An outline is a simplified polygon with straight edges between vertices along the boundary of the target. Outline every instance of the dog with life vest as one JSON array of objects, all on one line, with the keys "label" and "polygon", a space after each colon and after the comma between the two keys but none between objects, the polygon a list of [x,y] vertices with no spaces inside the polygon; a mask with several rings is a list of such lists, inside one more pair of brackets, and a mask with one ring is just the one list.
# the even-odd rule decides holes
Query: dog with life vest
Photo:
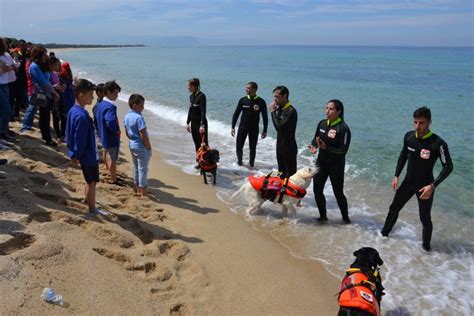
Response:
[{"label": "dog with life vest", "polygon": [[248,182],[243,185],[239,190],[232,195],[232,199],[236,197],[242,191],[248,203],[246,211],[247,218],[255,214],[260,208],[263,203],[268,200],[281,205],[284,218],[288,215],[288,209],[293,217],[296,215],[296,206],[301,199],[306,195],[306,189],[309,185],[313,177],[317,172],[317,168],[313,167],[304,167],[288,178],[283,179],[273,172],[267,175],[252,175],[248,177]]},{"label": "dog with life vest", "polygon": [[210,147],[203,141],[201,145],[196,154],[196,160],[199,166],[200,173],[203,177],[204,183],[208,184],[207,178],[207,174],[210,173],[212,177],[212,185],[216,185],[217,168],[217,164],[220,160],[220,156],[219,151]]},{"label": "dog with life vest", "polygon": [[382,284],[379,268],[383,263],[376,249],[368,247],[363,247],[353,253],[356,259],[347,271],[342,281],[340,290],[338,296],[338,301],[340,308],[338,316],[377,316],[381,315],[381,311],[380,306],[384,288]]}]

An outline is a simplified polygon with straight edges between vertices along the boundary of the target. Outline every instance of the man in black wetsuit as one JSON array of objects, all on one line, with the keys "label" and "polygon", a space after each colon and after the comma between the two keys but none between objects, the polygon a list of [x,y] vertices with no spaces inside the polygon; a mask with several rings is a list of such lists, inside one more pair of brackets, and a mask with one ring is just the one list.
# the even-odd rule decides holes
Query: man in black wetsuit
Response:
[{"label": "man in black wetsuit", "polygon": [[297,169],[297,145],[295,137],[297,122],[297,112],[289,100],[289,91],[287,87],[283,86],[277,86],[273,91],[274,100],[269,106],[274,126],[277,132],[277,139],[276,152],[279,172],[281,172],[281,177],[289,177],[296,173]]},{"label": "man in black wetsuit", "polygon": [[188,81],[188,89],[190,93],[190,104],[186,123],[187,125],[187,131],[192,134],[193,141],[195,145],[196,152],[200,148],[202,140],[201,135],[203,132],[204,136],[204,141],[208,146],[208,124],[206,116],[206,97],[204,93],[200,91],[200,82],[198,78],[193,78]]},{"label": "man in black wetsuit", "polygon": [[[446,142],[438,136],[430,131],[431,117],[430,109],[426,107],[421,107],[414,112],[414,126],[415,130],[407,133],[404,138],[404,144],[398,160],[394,178],[392,182],[392,187],[396,192],[383,228],[381,234],[387,237],[395,224],[397,220],[399,212],[411,197],[416,194],[418,201],[420,218],[423,228],[423,242],[422,247],[427,251],[431,250],[430,244],[433,226],[431,220],[431,209],[433,201],[433,196],[435,188],[452,172],[453,166]],[[435,180],[433,176],[433,169],[438,157],[442,165],[442,170]],[[398,180],[401,172],[404,166],[408,160],[407,175],[398,189]]]},{"label": "man in black wetsuit", "polygon": [[266,104],[263,98],[256,95],[258,87],[257,83],[253,82],[249,82],[246,87],[246,96],[241,98],[238,103],[232,119],[232,126],[231,135],[235,137],[235,126],[241,111],[242,115],[238,130],[236,144],[236,152],[238,161],[238,165],[242,166],[243,147],[248,134],[250,153],[249,162],[250,168],[254,166],[256,151],[256,147],[258,139],[260,114],[262,115],[263,121],[263,131],[261,135],[263,140],[266,136],[267,132],[268,120]]}]

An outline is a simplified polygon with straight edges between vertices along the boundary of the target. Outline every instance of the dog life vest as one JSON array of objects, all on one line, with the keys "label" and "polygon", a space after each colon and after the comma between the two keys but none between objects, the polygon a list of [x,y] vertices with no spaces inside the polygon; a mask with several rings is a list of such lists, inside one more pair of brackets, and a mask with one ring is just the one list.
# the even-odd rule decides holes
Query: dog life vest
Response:
[{"label": "dog life vest", "polygon": [[[361,269],[355,268],[351,268],[346,271],[346,275],[342,281],[341,288],[339,293],[338,302],[341,307],[354,308],[365,311],[375,316],[380,316],[380,310],[379,303],[374,294],[377,290],[375,282],[370,281],[368,276]],[[375,279],[378,277],[374,274]]]},{"label": "dog life vest", "polygon": [[284,195],[287,195],[299,199],[303,198],[306,194],[306,190],[290,182],[288,178],[282,179],[279,177],[271,177],[271,174],[266,176],[258,175],[252,175],[248,177],[248,180],[254,189],[260,192],[263,199],[268,200],[274,201],[277,195],[279,195],[278,203],[281,203]]},{"label": "dog life vest", "polygon": [[205,172],[210,172],[214,171],[217,167],[217,163],[211,163],[207,162],[204,158],[205,153],[210,150],[210,147],[206,145],[202,145],[198,150],[196,154],[196,161],[197,161],[199,165],[201,170]]}]

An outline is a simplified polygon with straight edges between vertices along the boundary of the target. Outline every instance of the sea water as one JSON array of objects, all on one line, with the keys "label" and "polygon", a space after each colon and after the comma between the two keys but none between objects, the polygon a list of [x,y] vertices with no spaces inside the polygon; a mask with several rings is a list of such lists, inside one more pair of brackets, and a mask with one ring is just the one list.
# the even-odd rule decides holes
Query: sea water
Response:
[{"label": "sea water", "polygon": [[[474,243],[472,229],[474,222],[474,123],[474,48],[348,47],[247,47],[136,48],[61,52],[58,56],[69,61],[75,75],[92,79],[96,83],[115,79],[122,87],[121,99],[126,102],[130,93],[140,93],[146,97],[145,116],[154,147],[160,149],[169,163],[179,166],[187,173],[195,174],[193,143],[185,128],[189,99],[187,80],[193,77],[200,77],[202,91],[206,94],[210,145],[221,152],[216,190],[218,197],[229,205],[229,210],[241,214],[246,206],[241,196],[231,200],[231,195],[244,183],[248,174],[268,172],[277,167],[275,155],[275,131],[269,118],[268,137],[258,143],[255,169],[237,166],[235,154],[235,140],[230,134],[232,116],[239,98],[244,96],[246,82],[255,81],[259,84],[258,94],[270,103],[272,99],[272,89],[277,85],[286,85],[290,91],[290,99],[298,112],[297,140],[299,149],[298,166],[314,165],[315,158],[306,148],[314,135],[317,122],[323,119],[326,101],[335,98],[342,100],[345,106],[345,120],[352,132],[352,142],[346,158],[345,192],[348,199],[352,225],[342,225],[341,217],[328,180],[325,191],[328,202],[329,223],[322,225],[314,221],[318,214],[311,186],[295,219],[281,220],[281,209],[269,203],[264,204],[262,212],[247,222],[256,229],[268,232],[295,256],[322,262],[330,273],[340,278],[354,259],[352,253],[360,247],[369,246],[377,249],[385,263],[382,272],[386,294],[382,302],[382,310],[389,315],[468,315],[472,313],[474,297]],[[379,235],[394,193],[390,186],[405,132],[412,129],[412,112],[424,104],[432,109],[432,131],[442,137],[448,144],[455,170],[436,190],[432,215],[434,227],[432,243],[433,252],[429,254],[421,250],[421,227],[416,199],[412,199],[401,212],[389,239]],[[244,162],[249,159],[247,144],[244,150]],[[440,169],[439,161],[435,170],[435,178]]]}]

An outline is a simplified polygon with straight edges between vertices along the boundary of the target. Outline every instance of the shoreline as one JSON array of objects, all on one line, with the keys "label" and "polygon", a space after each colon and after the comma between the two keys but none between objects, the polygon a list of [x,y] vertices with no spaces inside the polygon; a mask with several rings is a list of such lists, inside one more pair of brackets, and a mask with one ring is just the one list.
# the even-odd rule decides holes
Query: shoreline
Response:
[{"label": "shoreline", "polygon": [[[318,315],[333,315],[337,313],[338,307],[337,301],[331,293],[336,293],[340,285],[339,280],[329,273],[321,262],[296,257],[270,233],[256,230],[242,215],[231,212],[228,205],[218,199],[216,187],[203,184],[202,176],[187,174],[179,167],[168,163],[162,158],[163,154],[155,146],[150,160],[149,179],[157,179],[165,185],[163,203],[170,204],[169,199],[177,187],[184,199],[199,207],[189,205],[177,208],[175,214],[179,213],[180,223],[176,223],[178,230],[186,235],[194,235],[205,240],[205,242],[188,244],[192,252],[192,256],[205,270],[214,289],[211,314],[298,314],[309,315],[318,310]],[[118,114],[122,119],[130,107],[124,101],[117,101]],[[128,141],[125,136],[122,140],[121,151],[129,162]],[[244,293],[252,298],[253,306],[244,298],[234,296]],[[159,190],[151,189],[150,191],[161,203]],[[263,250],[266,256],[261,256]],[[274,265],[281,265],[277,269]]]},{"label": "shoreline", "polygon": [[[54,149],[43,145],[38,131],[21,136],[12,150],[2,152],[2,156],[10,160],[9,165],[1,167],[2,176],[1,180],[2,205],[0,238],[0,283],[6,294],[0,300],[5,312],[82,313],[177,313],[182,315],[195,314],[309,314],[334,315],[337,311],[337,302],[332,294],[337,292],[339,284],[320,263],[294,257],[268,233],[257,231],[239,216],[229,211],[226,205],[217,199],[215,188],[203,184],[201,177],[186,174],[179,168],[164,162],[159,151],[154,150],[150,163],[149,190],[157,199],[143,199],[132,195],[131,162],[126,139],[122,139],[122,161],[118,167],[119,174],[125,179],[127,187],[117,187],[106,183],[107,174],[100,164],[101,181],[97,187],[98,206],[112,213],[110,218],[90,216],[83,201],[83,178],[79,168],[71,167],[63,144]],[[43,302],[38,296],[44,287],[51,287],[62,294],[67,305],[66,309]],[[120,101],[118,117],[123,118],[123,111],[129,107]],[[19,129],[19,123],[12,123],[12,129]]]}]

